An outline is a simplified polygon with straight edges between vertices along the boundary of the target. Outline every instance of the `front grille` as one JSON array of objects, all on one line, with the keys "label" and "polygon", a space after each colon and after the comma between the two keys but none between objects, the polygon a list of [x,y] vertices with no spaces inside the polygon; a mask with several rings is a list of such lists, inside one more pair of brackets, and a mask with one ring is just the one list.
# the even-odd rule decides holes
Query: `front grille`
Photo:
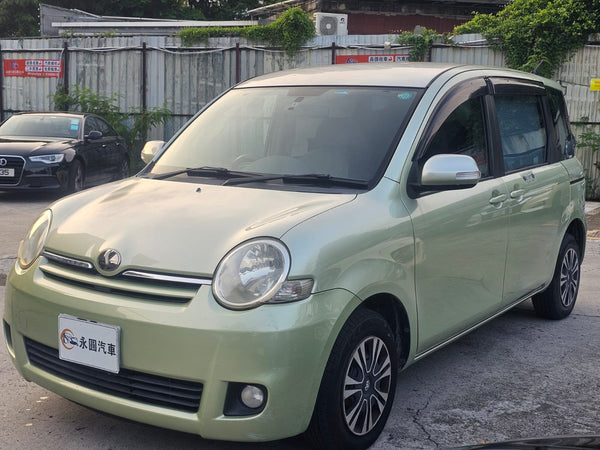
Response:
[{"label": "front grille", "polygon": [[72,258],[45,251],[42,255],[47,259],[38,266],[46,277],[55,281],[84,289],[130,298],[173,303],[187,303],[194,297],[201,286],[212,284],[209,279],[198,278],[129,270],[111,277],[102,276],[90,262]]},{"label": "front grille", "polygon": [[29,361],[36,367],[60,378],[90,389],[123,398],[157,406],[167,407],[186,412],[196,412],[199,408],[204,384],[163,377],[125,369],[121,369],[119,375],[61,360],[58,350],[44,345],[25,337],[25,343]]},{"label": "front grille", "polygon": [[22,157],[14,156],[6,156],[0,155],[0,160],[6,164],[1,165],[0,169],[14,169],[14,176],[10,177],[4,176],[0,176],[0,186],[4,185],[7,186],[14,186],[19,184],[22,176],[25,161]]}]

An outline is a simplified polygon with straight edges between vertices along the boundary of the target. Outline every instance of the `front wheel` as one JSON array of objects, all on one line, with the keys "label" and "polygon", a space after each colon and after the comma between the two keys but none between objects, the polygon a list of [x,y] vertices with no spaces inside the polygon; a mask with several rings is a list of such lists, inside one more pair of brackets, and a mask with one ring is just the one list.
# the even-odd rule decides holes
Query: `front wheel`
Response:
[{"label": "front wheel", "polygon": [[573,235],[567,234],[562,241],[552,281],[545,291],[534,296],[532,299],[535,311],[541,317],[557,320],[567,317],[573,309],[576,301],[580,282],[580,268],[581,262],[580,249]]},{"label": "front wheel", "polygon": [[72,193],[81,191],[84,187],[85,173],[84,168],[82,164],[78,159],[74,159],[71,164],[69,172],[68,188],[68,192]]},{"label": "front wheel", "polygon": [[128,157],[124,157],[121,161],[118,168],[118,172],[116,176],[116,180],[124,179],[129,177],[130,173],[130,165]]},{"label": "front wheel", "polygon": [[332,449],[365,449],[375,441],[383,429],[390,412],[395,393],[398,365],[394,335],[387,321],[379,314],[369,310],[358,310],[351,316],[343,327],[334,345],[324,373],[312,418],[306,436],[317,448]]}]

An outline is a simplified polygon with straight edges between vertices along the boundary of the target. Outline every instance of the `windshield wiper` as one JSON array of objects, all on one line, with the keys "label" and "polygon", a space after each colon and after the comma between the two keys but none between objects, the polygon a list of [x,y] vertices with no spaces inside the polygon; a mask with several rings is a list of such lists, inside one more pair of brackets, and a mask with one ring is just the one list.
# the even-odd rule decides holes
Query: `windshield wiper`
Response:
[{"label": "windshield wiper", "polygon": [[332,186],[365,189],[367,189],[369,185],[367,181],[362,180],[334,177],[329,174],[322,174],[312,173],[310,174],[297,174],[267,175],[261,176],[230,179],[226,180],[222,185],[237,185],[258,182],[263,182],[275,180],[280,180],[284,183],[297,184],[305,184],[328,187]]},{"label": "windshield wiper", "polygon": [[182,169],[153,176],[152,179],[162,180],[185,173],[189,176],[210,176],[220,178],[222,178],[256,177],[256,174],[246,172],[234,171],[221,167],[202,166],[202,167]]}]

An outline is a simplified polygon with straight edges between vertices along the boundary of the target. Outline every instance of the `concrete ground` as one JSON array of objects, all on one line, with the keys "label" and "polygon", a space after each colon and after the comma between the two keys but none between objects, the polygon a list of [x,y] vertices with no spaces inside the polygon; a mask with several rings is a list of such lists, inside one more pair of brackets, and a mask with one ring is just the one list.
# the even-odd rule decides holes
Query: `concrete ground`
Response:
[{"label": "concrete ground", "polygon": [[[396,397],[389,421],[373,449],[437,449],[477,443],[529,437],[583,434],[600,434],[600,314],[600,204],[589,203],[587,252],[582,269],[582,280],[578,301],[572,315],[561,321],[546,321],[536,317],[528,301],[399,374]],[[202,440],[196,436],[157,428],[112,417],[81,407],[22,379],[9,361],[2,332],[0,335],[0,448],[21,449],[165,449],[306,449],[306,443],[299,437],[265,444],[245,444]],[[26,201],[22,198],[4,197],[0,193],[0,311],[3,311],[5,275],[14,262],[18,242],[36,217],[53,199],[49,197]]]}]

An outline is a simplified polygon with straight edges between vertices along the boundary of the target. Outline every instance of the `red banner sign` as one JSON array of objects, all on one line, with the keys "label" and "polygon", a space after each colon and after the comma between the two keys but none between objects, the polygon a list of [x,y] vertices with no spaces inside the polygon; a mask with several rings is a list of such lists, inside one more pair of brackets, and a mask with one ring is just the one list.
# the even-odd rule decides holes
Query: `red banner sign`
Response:
[{"label": "red banner sign", "polygon": [[378,54],[380,55],[336,55],[336,64],[357,63],[378,63],[385,62],[407,62],[409,55],[407,54],[385,55]]},{"label": "red banner sign", "polygon": [[57,78],[62,77],[62,60],[58,59],[6,59],[4,62],[4,77],[52,77]]}]

